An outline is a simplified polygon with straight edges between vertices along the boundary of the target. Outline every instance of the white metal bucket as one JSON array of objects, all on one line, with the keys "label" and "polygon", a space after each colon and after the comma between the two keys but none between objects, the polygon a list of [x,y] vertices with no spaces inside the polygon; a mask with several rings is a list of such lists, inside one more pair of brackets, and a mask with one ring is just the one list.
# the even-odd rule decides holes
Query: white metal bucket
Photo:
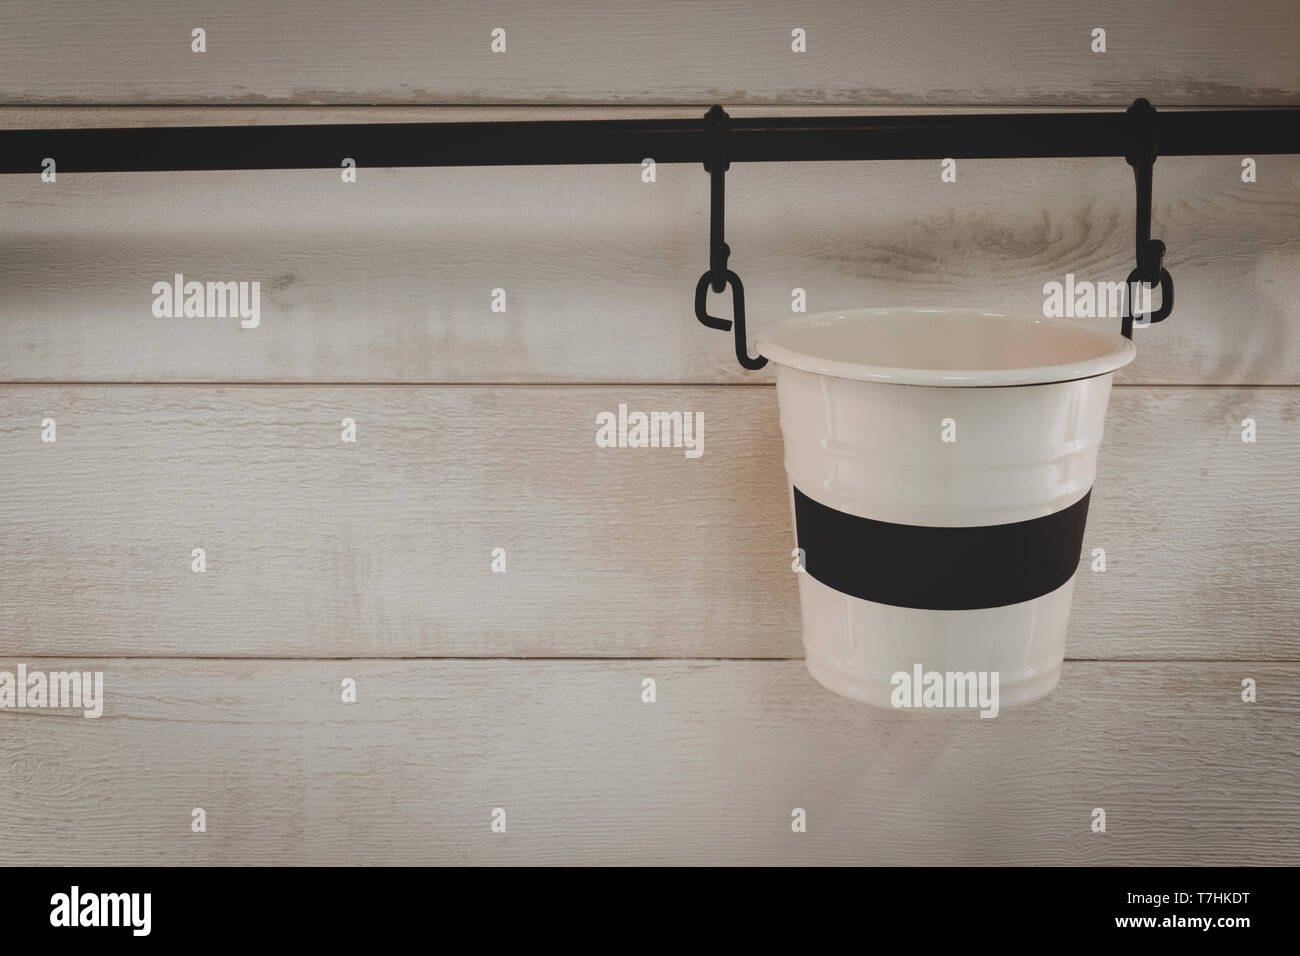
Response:
[{"label": "white metal bucket", "polygon": [[777,364],[777,392],[796,537],[803,559],[799,582],[807,665],[814,678],[837,693],[878,706],[898,706],[898,673],[997,674],[1000,706],[1014,706],[1049,694],[1059,680],[1074,580],[1113,372],[1136,357],[1132,343],[1118,333],[1067,321],[965,310],[865,309],[797,317],[760,336],[757,350]]}]

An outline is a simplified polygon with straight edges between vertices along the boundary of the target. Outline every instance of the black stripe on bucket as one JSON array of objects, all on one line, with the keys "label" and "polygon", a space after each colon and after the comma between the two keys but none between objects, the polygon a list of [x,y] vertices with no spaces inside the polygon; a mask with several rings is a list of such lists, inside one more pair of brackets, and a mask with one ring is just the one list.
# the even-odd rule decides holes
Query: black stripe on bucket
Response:
[{"label": "black stripe on bucket", "polygon": [[1030,600],[1054,591],[1069,580],[1079,565],[1090,491],[1068,508],[1047,516],[1014,523],[971,527],[939,527],[898,524],[843,513],[815,501],[793,488],[797,544],[804,551],[804,571],[818,581],[841,593],[887,605],[930,610],[960,610],[998,607]]}]

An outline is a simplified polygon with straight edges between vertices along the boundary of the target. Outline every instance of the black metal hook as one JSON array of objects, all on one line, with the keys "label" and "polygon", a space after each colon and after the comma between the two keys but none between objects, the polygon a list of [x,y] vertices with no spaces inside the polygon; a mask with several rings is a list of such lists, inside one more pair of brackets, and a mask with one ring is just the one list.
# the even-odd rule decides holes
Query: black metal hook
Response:
[{"label": "black metal hook", "polygon": [[[722,331],[734,330],[736,356],[742,367],[751,370],[762,369],[767,363],[766,357],[751,358],[748,354],[745,321],[743,285],[737,274],[728,268],[730,249],[724,238],[725,192],[725,173],[729,166],[726,137],[730,118],[720,105],[715,105],[704,116],[706,144],[704,166],[710,177],[710,266],[697,283],[695,298],[696,318],[707,327]],[[729,283],[732,288],[734,322],[709,315],[707,309],[707,293],[710,286],[717,294],[724,291]]]},{"label": "black metal hook", "polygon": [[745,325],[744,291],[739,275],[728,269],[724,274],[724,283],[729,283],[732,288],[733,310],[734,322],[708,315],[706,300],[712,277],[710,272],[704,273],[697,284],[695,298],[695,309],[697,318],[705,325],[722,331],[735,330],[735,354],[740,365],[749,370],[757,370],[764,367],[768,360],[762,356],[751,358],[748,353]]},{"label": "black metal hook", "polygon": [[1161,304],[1159,310],[1143,317],[1143,324],[1161,322],[1171,314],[1174,301],[1173,279],[1162,263],[1166,246],[1162,241],[1150,239],[1153,183],[1153,166],[1158,154],[1157,143],[1156,111],[1147,99],[1139,98],[1127,110],[1129,145],[1125,158],[1133,168],[1136,187],[1136,267],[1126,279],[1125,307],[1122,323],[1122,335],[1131,339],[1135,316],[1133,309],[1137,283],[1158,284],[1161,290]]},{"label": "black metal hook", "polygon": [[706,144],[704,168],[710,175],[710,272],[713,291],[717,293],[724,291],[730,250],[724,239],[725,191],[725,172],[730,168],[726,139],[729,126],[729,116],[720,105],[715,105],[704,116]]}]

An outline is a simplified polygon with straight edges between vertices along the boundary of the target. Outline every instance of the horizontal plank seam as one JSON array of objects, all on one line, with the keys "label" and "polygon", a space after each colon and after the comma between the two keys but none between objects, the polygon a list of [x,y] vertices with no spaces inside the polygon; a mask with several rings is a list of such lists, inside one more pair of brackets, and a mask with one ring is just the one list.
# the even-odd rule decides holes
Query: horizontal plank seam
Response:
[{"label": "horizontal plank seam", "polygon": [[[355,656],[330,657],[218,655],[145,655],[61,654],[34,653],[26,655],[0,652],[0,661],[24,659],[50,660],[127,661],[179,661],[210,662],[214,661],[283,662],[487,662],[491,661],[512,662],[623,663],[648,662],[706,662],[725,663],[762,662],[779,663],[804,662],[804,657],[692,657],[670,656],[589,657],[571,656],[393,656],[389,657]],[[1089,664],[1093,663],[1128,664],[1159,663],[1215,664],[1300,664],[1300,658],[1265,659],[1251,658],[1066,658],[1064,662]]]},{"label": "horizontal plank seam", "polygon": [[[131,380],[44,380],[40,381],[0,380],[0,387],[26,388],[35,387],[220,387],[341,388],[346,387],[369,388],[679,388],[774,388],[774,382],[695,382],[683,381],[659,382],[591,381],[500,382],[482,381],[305,381],[217,380],[188,381],[180,380],[139,381]],[[1162,388],[1244,389],[1249,388],[1300,389],[1300,383],[1243,382],[1239,383],[1126,383],[1114,383],[1113,388],[1149,389]]]},{"label": "horizontal plank seam", "polygon": [[[654,109],[707,109],[716,104],[728,109],[763,108],[795,111],[806,108],[881,110],[915,110],[933,113],[937,110],[1039,112],[1058,110],[1093,110],[1123,112],[1129,102],[1089,102],[1044,100],[1035,102],[997,103],[907,102],[780,100],[690,100],[621,102],[616,101],[565,100],[543,102],[502,100],[486,102],[387,100],[321,102],[286,99],[269,102],[265,100],[182,99],[166,101],[92,101],[70,100],[44,101],[0,99],[0,109],[93,109],[168,108],[180,110],[201,107],[214,109],[255,109],[296,108],[304,110],[426,108],[565,110],[579,108],[632,111]],[[1162,112],[1213,110],[1285,108],[1296,105],[1295,98],[1266,103],[1260,102],[1185,104],[1157,108]]]}]

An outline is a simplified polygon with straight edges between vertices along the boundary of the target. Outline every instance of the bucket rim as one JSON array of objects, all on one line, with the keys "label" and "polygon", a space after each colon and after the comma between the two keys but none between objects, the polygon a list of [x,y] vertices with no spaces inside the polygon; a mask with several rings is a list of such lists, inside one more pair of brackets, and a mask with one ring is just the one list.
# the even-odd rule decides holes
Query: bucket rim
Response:
[{"label": "bucket rim", "polygon": [[[949,387],[990,387],[1043,384],[1074,381],[1110,373],[1132,362],[1136,356],[1134,344],[1117,330],[1104,330],[1075,320],[1048,318],[1028,312],[1004,312],[973,308],[877,306],[810,313],[782,321],[756,337],[756,349],[776,364],[830,377],[879,383]],[[814,354],[781,341],[810,327],[861,319],[891,317],[902,314],[934,314],[952,318],[973,317],[1042,328],[1066,330],[1095,340],[1098,353],[1075,361],[1010,368],[971,369],[947,369],[877,365]]]}]

